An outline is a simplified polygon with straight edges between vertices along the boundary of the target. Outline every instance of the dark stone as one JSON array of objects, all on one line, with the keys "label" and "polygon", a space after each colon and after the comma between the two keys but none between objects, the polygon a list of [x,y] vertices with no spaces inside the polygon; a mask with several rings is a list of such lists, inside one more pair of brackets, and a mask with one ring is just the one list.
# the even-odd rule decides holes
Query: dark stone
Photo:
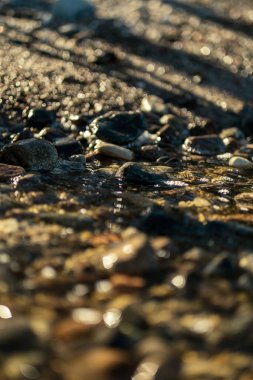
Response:
[{"label": "dark stone", "polygon": [[33,138],[31,139],[23,140],[7,146],[2,150],[0,157],[1,162],[8,163],[6,164],[16,165],[33,170],[46,170],[44,171],[52,170],[56,166],[58,159],[58,154],[53,144],[47,141]]},{"label": "dark stone", "polygon": [[167,178],[165,175],[157,174],[150,170],[150,168],[143,168],[140,166],[134,163],[129,162],[120,167],[116,174],[116,176],[122,178],[122,180],[128,183],[142,185],[153,185],[165,182]]},{"label": "dark stone", "polygon": [[12,319],[8,320],[0,320],[0,352],[7,353],[9,352],[26,351],[34,349],[38,346],[38,340],[35,334],[27,322],[21,319],[17,319],[15,320]]},{"label": "dark stone", "polygon": [[69,157],[73,155],[82,154],[83,152],[83,148],[80,142],[68,137],[64,138],[62,138],[56,141],[54,145],[55,145],[56,148],[59,155],[59,156],[64,157]]},{"label": "dark stone", "polygon": [[225,146],[221,138],[215,135],[205,135],[207,136],[189,137],[187,138],[184,143],[183,148],[187,153],[206,156],[212,156],[222,154],[225,152]]},{"label": "dark stone", "polygon": [[170,235],[174,232],[175,228],[181,224],[177,216],[173,214],[169,214],[159,206],[153,206],[147,210],[135,224],[138,229],[147,233],[147,234],[158,235]]},{"label": "dark stone", "polygon": [[[161,139],[161,141],[159,145],[163,146],[165,144],[178,145],[182,143],[185,139],[185,138],[189,136],[189,132],[188,130],[181,121],[172,115],[166,115],[161,118],[161,122],[164,123],[164,121],[166,121],[165,125],[157,132],[157,134]],[[166,119],[167,116],[167,121]]]},{"label": "dark stone", "polygon": [[55,113],[51,111],[44,109],[31,109],[28,114],[27,123],[28,125],[38,129],[40,129],[46,126],[50,126],[51,125],[55,122],[56,118]]},{"label": "dark stone", "polygon": [[147,124],[142,114],[137,112],[120,112],[118,113],[109,113],[105,115],[101,116],[97,118],[90,124],[89,128],[93,138],[101,139],[103,141],[119,145],[126,145],[136,140],[147,128]]},{"label": "dark stone", "polygon": [[162,156],[166,155],[165,154],[164,151],[160,148],[156,146],[152,145],[144,145],[146,146],[142,146],[139,152],[136,152],[140,155],[141,159],[149,161],[155,161]]},{"label": "dark stone", "polygon": [[94,63],[98,65],[104,65],[117,63],[118,59],[118,58],[115,53],[111,52],[103,52],[103,50],[100,54],[96,55],[92,61]]},{"label": "dark stone", "polygon": [[245,135],[247,137],[253,136],[253,106],[248,105],[246,106],[245,106],[241,112],[241,120],[240,127],[242,131]]},{"label": "dark stone", "polygon": [[31,130],[28,128],[24,128],[24,130],[14,135],[14,137],[12,139],[12,143],[23,140],[33,138],[33,134]]},{"label": "dark stone", "polygon": [[61,129],[52,127],[46,127],[42,129],[38,135],[38,137],[42,138],[51,142],[55,142],[58,139],[66,137],[66,135]]}]

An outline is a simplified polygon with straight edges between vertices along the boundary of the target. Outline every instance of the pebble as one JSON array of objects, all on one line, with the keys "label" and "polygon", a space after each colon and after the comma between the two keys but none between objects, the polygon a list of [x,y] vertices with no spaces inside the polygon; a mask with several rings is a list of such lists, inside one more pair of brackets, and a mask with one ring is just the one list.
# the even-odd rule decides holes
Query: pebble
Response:
[{"label": "pebble", "polygon": [[120,167],[115,176],[120,178],[124,181],[128,183],[142,185],[156,185],[160,183],[160,184],[165,182],[168,178],[167,176],[163,174],[159,174],[155,172],[155,167],[153,168],[148,167],[146,168],[139,165],[135,163],[129,162]]},{"label": "pebble", "polygon": [[253,107],[251,106],[246,105],[241,112],[241,123],[240,127],[246,137],[252,136],[253,134],[253,128],[252,130],[253,122]]},{"label": "pebble", "polygon": [[0,181],[7,181],[15,177],[18,177],[25,174],[25,170],[22,167],[18,166],[4,164],[0,164]]},{"label": "pebble", "polygon": [[189,131],[188,130],[179,119],[172,115],[165,115],[160,120],[161,124],[164,124],[162,128],[157,132],[157,136],[159,136],[161,140],[160,144],[158,145],[170,144],[174,146],[177,145],[181,144],[189,135]]},{"label": "pebble", "polygon": [[154,145],[145,145],[140,148],[139,154],[143,160],[152,161],[150,162],[155,161],[165,154],[163,150],[160,148]]},{"label": "pebble", "polygon": [[130,150],[126,148],[119,146],[120,145],[111,144],[100,141],[96,146],[98,153],[99,153],[106,156],[113,157],[128,161],[132,161],[134,158],[134,153]]},{"label": "pebble", "polygon": [[54,112],[44,109],[31,109],[28,114],[27,121],[28,126],[33,127],[37,129],[41,129],[47,126],[51,125],[56,121],[56,117]]},{"label": "pebble", "polygon": [[51,142],[55,142],[58,139],[66,137],[66,135],[60,128],[52,127],[44,127],[36,136],[37,138],[41,138],[47,140]]},{"label": "pebble", "polygon": [[14,135],[12,139],[12,143],[22,140],[27,139],[33,138],[33,132],[29,129],[31,128],[24,128],[22,131]]},{"label": "pebble", "polygon": [[56,166],[55,167],[52,171],[52,174],[59,175],[64,174],[79,173],[84,172],[84,171],[86,168],[85,163],[85,159],[84,161],[79,159],[73,159],[73,155],[69,160],[59,159]]},{"label": "pebble", "polygon": [[253,168],[253,162],[252,162],[247,159],[243,157],[237,156],[238,157],[233,156],[229,161],[229,166],[231,166],[240,169],[249,169]]},{"label": "pebble", "polygon": [[92,62],[98,65],[102,65],[113,64],[117,63],[118,59],[117,55],[113,52],[98,51],[100,52],[96,53],[95,57],[93,57]]},{"label": "pebble", "polygon": [[73,155],[83,154],[83,148],[81,143],[80,142],[68,137],[64,137],[57,140],[54,144],[55,148],[56,148],[58,153],[60,157],[69,157]]},{"label": "pebble", "polygon": [[120,145],[126,145],[136,140],[147,128],[147,124],[142,114],[138,112],[118,112],[116,113],[111,113],[101,116],[97,118],[89,125],[89,129],[91,133],[91,138],[96,138],[109,143]]},{"label": "pebble", "polygon": [[222,140],[219,136],[215,135],[207,135],[203,136],[196,136],[188,137],[185,141],[183,145],[183,150],[188,153],[193,154],[207,156],[212,156],[222,154],[225,152],[225,146]]},{"label": "pebble", "polygon": [[16,165],[32,170],[36,170],[49,171],[53,169],[56,165],[58,161],[58,154],[56,148],[49,142],[44,140],[32,138],[32,139],[23,140],[12,144],[7,146],[2,150],[0,158],[1,161],[12,165]]}]

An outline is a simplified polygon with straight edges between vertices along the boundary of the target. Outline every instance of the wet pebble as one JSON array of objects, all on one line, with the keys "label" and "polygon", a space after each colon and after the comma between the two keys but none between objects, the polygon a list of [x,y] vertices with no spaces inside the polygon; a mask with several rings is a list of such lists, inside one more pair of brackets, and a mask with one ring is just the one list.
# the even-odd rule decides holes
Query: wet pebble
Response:
[{"label": "wet pebble", "polygon": [[28,126],[33,127],[37,129],[41,129],[44,127],[52,125],[56,120],[56,118],[55,113],[46,109],[31,109],[28,114],[27,121]]},{"label": "wet pebble", "polygon": [[38,170],[47,171],[51,170],[56,166],[58,159],[58,154],[56,149],[50,142],[43,140],[33,138],[31,139],[23,140],[7,146],[2,150],[1,155],[1,161],[12,165],[18,165],[25,168],[32,170]]},{"label": "wet pebble", "polygon": [[253,168],[253,163],[247,159],[243,157],[237,156],[238,157],[234,156],[235,157],[230,158],[229,162],[229,166],[231,166],[240,169],[249,169]]},{"label": "wet pebble", "polygon": [[60,128],[50,127],[44,127],[35,137],[42,138],[51,142],[54,142],[59,139],[66,137],[66,135]]},{"label": "wet pebble", "polygon": [[120,145],[111,144],[100,141],[96,146],[97,152],[100,154],[111,157],[117,158],[128,161],[132,161],[134,158],[134,153],[130,150],[126,148],[119,146]]},{"label": "wet pebble", "polygon": [[253,107],[249,105],[246,105],[241,112],[241,122],[240,127],[246,137],[248,137],[253,135],[253,128],[252,130],[253,122]]},{"label": "wet pebble", "polygon": [[101,116],[96,119],[89,125],[89,129],[91,134],[91,138],[96,138],[109,143],[120,145],[126,145],[134,141],[147,129],[147,125],[145,120],[142,114],[137,112],[119,112],[117,113],[110,113],[106,115]]},{"label": "wet pebble", "polygon": [[222,140],[219,136],[213,135],[208,135],[204,136],[188,137],[185,141],[183,145],[183,150],[188,153],[193,154],[204,156],[212,156],[222,154],[225,152],[225,146]]},{"label": "wet pebble", "polygon": [[83,153],[83,149],[82,144],[78,141],[77,141],[72,138],[66,137],[67,138],[62,138],[57,140],[54,144],[55,148],[56,148],[58,153],[60,157],[69,157],[73,155],[81,154]]},{"label": "wet pebble", "polygon": [[18,177],[25,174],[25,170],[22,167],[18,166],[4,164],[0,164],[0,181],[7,181],[15,177]]},{"label": "wet pebble", "polygon": [[181,144],[189,135],[189,131],[179,119],[172,115],[164,115],[166,116],[162,117],[160,122],[164,125],[163,126],[157,133],[161,140],[159,144],[161,147],[165,144],[170,144],[174,146],[177,145]]},{"label": "wet pebble", "polygon": [[116,177],[120,178],[124,181],[128,183],[142,185],[154,185],[163,183],[168,179],[166,175],[164,174],[160,174],[156,173],[155,167],[153,168],[147,167],[143,167],[135,163],[133,163],[129,162],[125,164],[116,172]]}]

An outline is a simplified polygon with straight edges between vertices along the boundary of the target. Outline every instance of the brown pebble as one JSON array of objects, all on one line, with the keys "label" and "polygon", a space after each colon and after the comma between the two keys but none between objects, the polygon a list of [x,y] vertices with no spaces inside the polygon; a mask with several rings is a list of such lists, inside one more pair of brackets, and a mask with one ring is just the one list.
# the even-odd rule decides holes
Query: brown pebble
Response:
[{"label": "brown pebble", "polygon": [[25,170],[21,167],[17,166],[4,164],[0,164],[0,181],[7,181],[11,179],[12,178],[20,176],[25,174]]}]

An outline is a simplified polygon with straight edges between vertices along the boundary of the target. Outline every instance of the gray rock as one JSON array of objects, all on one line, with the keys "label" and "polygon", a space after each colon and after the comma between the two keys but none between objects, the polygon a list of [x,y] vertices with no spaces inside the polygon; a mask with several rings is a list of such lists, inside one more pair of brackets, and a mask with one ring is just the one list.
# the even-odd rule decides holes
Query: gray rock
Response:
[{"label": "gray rock", "polygon": [[56,149],[50,142],[43,140],[33,138],[31,139],[23,140],[9,145],[5,147],[1,153],[1,161],[12,165],[16,165],[32,170],[36,170],[49,171],[53,169],[56,165],[58,160],[58,154]]},{"label": "gray rock", "polygon": [[222,140],[219,136],[215,135],[205,135],[207,136],[203,136],[189,137],[187,138],[184,143],[183,148],[187,153],[199,155],[204,156],[213,156],[217,155],[222,154],[225,152],[225,146]]},{"label": "gray rock", "polygon": [[109,113],[105,115],[101,116],[97,118],[90,124],[89,128],[91,135],[91,139],[99,139],[106,142],[118,145],[126,145],[135,141],[138,137],[142,135],[147,128],[147,124],[142,114],[137,112],[119,112],[115,113]]},{"label": "gray rock", "polygon": [[141,185],[154,185],[156,184],[163,183],[168,179],[166,175],[164,174],[159,174],[155,172],[155,168],[148,168],[150,167],[145,168],[139,165],[134,163],[129,162],[125,164],[117,171],[116,176],[129,183]]}]

